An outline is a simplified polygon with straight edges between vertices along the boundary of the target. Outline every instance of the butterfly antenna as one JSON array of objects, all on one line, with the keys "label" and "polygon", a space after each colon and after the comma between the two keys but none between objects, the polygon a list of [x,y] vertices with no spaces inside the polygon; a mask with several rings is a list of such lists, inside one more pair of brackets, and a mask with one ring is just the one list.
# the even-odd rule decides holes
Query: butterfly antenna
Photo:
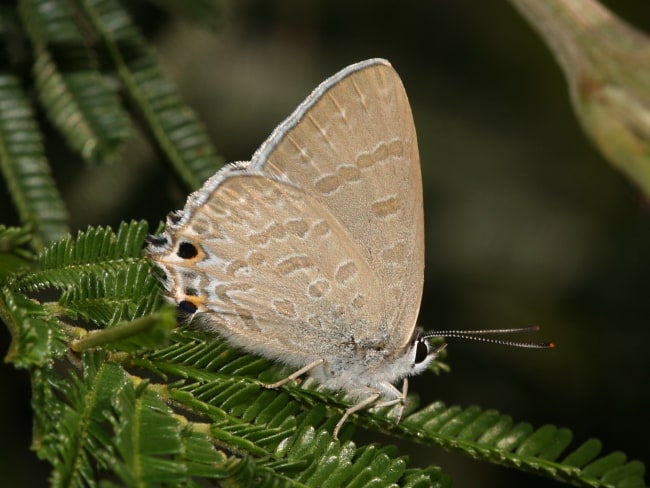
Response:
[{"label": "butterfly antenna", "polygon": [[433,331],[428,333],[423,336],[425,338],[439,337],[448,338],[459,338],[494,344],[504,345],[508,346],[524,348],[542,349],[555,348],[554,342],[546,342],[542,341],[538,342],[516,341],[497,339],[489,337],[484,337],[484,335],[495,334],[506,334],[539,331],[539,325],[519,328],[482,330],[461,330]]}]

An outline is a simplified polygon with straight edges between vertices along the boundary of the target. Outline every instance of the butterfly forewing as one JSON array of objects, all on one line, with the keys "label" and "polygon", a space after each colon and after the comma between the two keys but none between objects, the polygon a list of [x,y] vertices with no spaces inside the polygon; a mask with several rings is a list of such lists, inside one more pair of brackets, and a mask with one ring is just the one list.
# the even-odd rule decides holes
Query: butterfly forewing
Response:
[{"label": "butterfly forewing", "polygon": [[397,355],[403,354],[414,329],[422,292],[424,249],[421,177],[415,129],[406,93],[395,70],[385,60],[369,60],[346,68],[319,86],[256,152],[251,162],[226,166],[189,197],[183,212],[171,215],[166,233],[154,240],[149,252],[166,274],[165,287],[182,309],[194,313],[239,346],[300,366],[310,359],[343,358],[363,350],[378,348]]},{"label": "butterfly forewing", "polygon": [[[410,340],[419,308],[422,291],[424,259],[422,188],[416,133],[408,100],[399,76],[389,64],[382,60],[371,60],[350,67],[323,83],[271,136],[260,148],[250,164],[253,168],[289,180],[310,194],[327,209],[347,230],[366,262],[376,276],[379,287],[371,292],[381,297],[383,308],[380,314],[371,318],[384,333],[393,348],[402,348]],[[377,327],[369,327],[364,338],[376,337]]]}]

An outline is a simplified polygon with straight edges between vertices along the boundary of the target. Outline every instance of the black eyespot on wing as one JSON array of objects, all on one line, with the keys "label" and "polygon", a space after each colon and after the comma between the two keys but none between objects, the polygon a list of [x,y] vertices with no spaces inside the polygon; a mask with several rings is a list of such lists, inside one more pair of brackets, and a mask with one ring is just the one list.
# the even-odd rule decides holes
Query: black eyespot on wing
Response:
[{"label": "black eyespot on wing", "polygon": [[426,360],[428,356],[429,352],[429,347],[425,340],[419,339],[418,338],[416,346],[416,350],[414,364],[419,364]]},{"label": "black eyespot on wing", "polygon": [[190,259],[194,257],[198,254],[198,250],[194,244],[185,241],[180,243],[177,253],[178,256],[184,259]]},{"label": "black eyespot on wing", "polygon": [[189,314],[194,314],[197,310],[197,306],[195,305],[191,302],[187,300],[183,300],[179,302],[178,306],[180,310]]}]

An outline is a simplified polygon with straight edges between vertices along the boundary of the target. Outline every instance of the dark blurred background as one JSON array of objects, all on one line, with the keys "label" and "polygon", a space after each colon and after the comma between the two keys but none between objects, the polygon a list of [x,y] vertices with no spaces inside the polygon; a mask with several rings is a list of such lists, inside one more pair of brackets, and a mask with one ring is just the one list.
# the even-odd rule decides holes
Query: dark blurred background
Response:
[{"label": "dark blurred background", "polygon": [[[604,453],[619,449],[647,463],[650,396],[648,392],[650,292],[650,206],[634,186],[608,165],[585,137],[572,113],[560,69],[534,32],[506,2],[410,1],[397,3],[384,1],[230,1],[222,2],[223,14],[216,34],[179,20],[148,4],[132,3],[133,15],[157,49],[165,69],[205,123],[218,150],[227,161],[248,159],[270,132],[322,80],[348,64],[371,57],[387,57],[400,74],[410,98],[418,132],[424,180],[427,261],[425,291],[419,323],[427,329],[515,327],[538,324],[543,330],[531,339],[550,339],[557,343],[556,350],[535,351],[454,341],[448,349],[452,373],[437,377],[427,373],[413,380],[411,390],[429,401],[494,408],[537,426],[548,423],[571,428],[577,442],[594,436],[604,441]],[[123,161],[110,168],[88,168],[75,161],[57,138],[48,144],[56,176],[71,211],[75,230],[91,225],[115,225],[126,219],[147,219],[154,228],[169,210],[182,207],[188,189],[180,187],[141,137],[129,144]],[[28,374],[3,363],[1,373],[6,398],[0,402],[0,478],[2,486],[44,486],[50,469],[29,450],[31,427]],[[401,447],[414,465],[439,464],[455,478],[455,486],[557,486],[551,482],[432,449],[406,444]],[[642,30],[650,33],[650,3],[636,0],[602,2]],[[9,336],[2,330],[2,352],[6,352]],[[5,190],[0,208],[11,208]]]}]

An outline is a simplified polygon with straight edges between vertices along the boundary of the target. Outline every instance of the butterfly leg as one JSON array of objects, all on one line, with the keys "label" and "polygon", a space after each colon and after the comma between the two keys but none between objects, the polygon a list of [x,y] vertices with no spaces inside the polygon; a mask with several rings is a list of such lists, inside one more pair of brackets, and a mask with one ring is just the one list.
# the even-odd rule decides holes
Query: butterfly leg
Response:
[{"label": "butterfly leg", "polygon": [[351,414],[364,409],[367,408],[381,396],[381,393],[377,391],[353,406],[348,408],[343,415],[336,425],[333,432],[333,438],[338,440],[338,434],[340,430]]},{"label": "butterfly leg", "polygon": [[393,399],[380,402],[375,405],[376,408],[388,407],[399,403],[400,405],[398,409],[397,416],[395,422],[396,426],[400,421],[405,407],[408,389],[408,379],[404,378],[401,392],[395,391],[399,394],[398,398]]},{"label": "butterfly leg", "polygon": [[296,371],[287,377],[281,380],[274,383],[260,383],[264,388],[273,389],[281,386],[289,382],[294,380],[316,367],[324,363],[325,361],[324,359],[320,359],[311,363]]}]

